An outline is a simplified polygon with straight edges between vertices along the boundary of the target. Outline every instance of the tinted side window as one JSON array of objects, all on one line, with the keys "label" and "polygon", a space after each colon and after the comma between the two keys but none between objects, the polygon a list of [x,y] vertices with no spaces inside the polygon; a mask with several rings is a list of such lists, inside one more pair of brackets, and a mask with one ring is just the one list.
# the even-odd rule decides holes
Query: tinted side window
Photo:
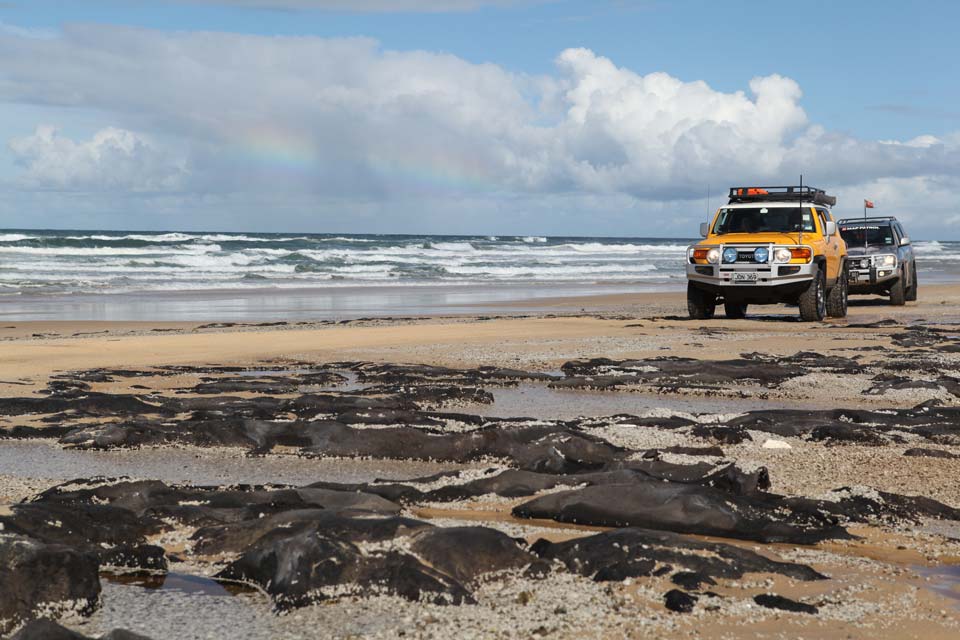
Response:
[{"label": "tinted side window", "polygon": [[818,209],[816,210],[819,219],[820,231],[822,235],[826,235],[826,215],[824,209]]}]

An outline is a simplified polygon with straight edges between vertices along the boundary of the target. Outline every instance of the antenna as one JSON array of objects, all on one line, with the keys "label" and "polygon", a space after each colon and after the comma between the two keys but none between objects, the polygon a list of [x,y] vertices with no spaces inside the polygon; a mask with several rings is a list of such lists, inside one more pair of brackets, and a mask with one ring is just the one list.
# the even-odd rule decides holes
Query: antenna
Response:
[{"label": "antenna", "polygon": [[711,193],[710,190],[710,186],[708,183],[707,192],[707,215],[708,221],[709,221],[711,217],[710,198]]},{"label": "antenna", "polygon": [[803,225],[804,227],[803,214],[803,176],[801,173],[800,177],[799,196],[799,208],[800,220],[799,227],[798,244],[802,246]]}]

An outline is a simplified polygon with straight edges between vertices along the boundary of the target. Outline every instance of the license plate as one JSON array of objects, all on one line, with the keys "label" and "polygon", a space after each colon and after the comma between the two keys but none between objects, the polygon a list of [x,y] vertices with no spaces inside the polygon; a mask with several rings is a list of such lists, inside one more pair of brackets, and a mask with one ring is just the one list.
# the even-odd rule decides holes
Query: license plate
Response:
[{"label": "license plate", "polygon": [[732,274],[731,281],[736,282],[757,282],[757,273],[748,273],[734,272]]}]

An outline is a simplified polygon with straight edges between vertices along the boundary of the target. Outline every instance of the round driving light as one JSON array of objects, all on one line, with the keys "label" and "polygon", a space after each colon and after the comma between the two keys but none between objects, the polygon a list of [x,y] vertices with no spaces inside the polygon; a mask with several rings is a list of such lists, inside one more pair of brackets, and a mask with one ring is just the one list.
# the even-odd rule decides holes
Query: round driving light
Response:
[{"label": "round driving light", "polygon": [[779,263],[788,263],[791,259],[792,255],[789,249],[784,248],[780,248],[775,250],[775,261]]},{"label": "round driving light", "polygon": [[711,264],[715,264],[719,261],[720,257],[720,253],[717,249],[713,248],[708,251],[706,256],[707,262]]},{"label": "round driving light", "polygon": [[733,248],[725,248],[722,255],[724,263],[732,263],[736,262],[737,258],[737,250]]},{"label": "round driving light", "polygon": [[755,262],[760,263],[766,263],[769,257],[769,253],[768,249],[760,247],[756,249],[754,253],[754,258]]},{"label": "round driving light", "polygon": [[863,258],[860,262],[860,267],[864,269],[866,269],[870,267],[870,262],[869,258]]}]

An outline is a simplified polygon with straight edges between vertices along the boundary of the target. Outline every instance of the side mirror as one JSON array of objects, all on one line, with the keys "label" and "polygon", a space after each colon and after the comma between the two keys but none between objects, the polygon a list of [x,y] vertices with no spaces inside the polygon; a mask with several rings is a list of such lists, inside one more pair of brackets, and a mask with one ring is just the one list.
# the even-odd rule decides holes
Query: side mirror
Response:
[{"label": "side mirror", "polygon": [[707,237],[709,233],[709,222],[701,222],[699,229],[701,237]]},{"label": "side mirror", "polygon": [[910,238],[905,236],[901,238],[900,242],[900,246],[907,246],[911,244]]},{"label": "side mirror", "polygon": [[835,221],[827,221],[825,230],[827,237],[832,236],[836,234],[837,230],[837,226]]}]

